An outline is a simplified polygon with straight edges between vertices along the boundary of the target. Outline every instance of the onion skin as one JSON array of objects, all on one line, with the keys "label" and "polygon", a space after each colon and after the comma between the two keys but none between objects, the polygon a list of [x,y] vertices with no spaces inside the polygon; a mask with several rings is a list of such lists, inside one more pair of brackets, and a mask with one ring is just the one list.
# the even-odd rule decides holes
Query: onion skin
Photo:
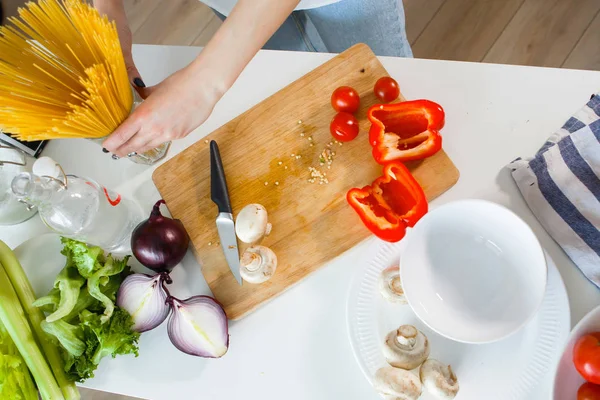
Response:
[{"label": "onion skin", "polygon": [[176,265],[182,261],[187,251],[189,244],[189,237],[181,221],[163,216],[160,211],[160,205],[165,204],[164,200],[159,200],[154,206],[150,216],[147,220],[140,223],[133,231],[131,239],[131,246],[133,254],[140,263],[146,267],[156,272],[170,272]]},{"label": "onion skin", "polygon": [[132,330],[142,333],[153,329],[160,325],[166,319],[170,312],[171,308],[167,301],[169,294],[168,290],[164,287],[164,282],[170,279],[167,273],[162,273],[154,276],[150,276],[145,274],[133,274],[128,276],[122,283],[117,293],[117,297],[116,304],[130,314],[134,322]]},{"label": "onion skin", "polygon": [[229,345],[228,322],[226,314],[221,305],[214,298],[207,296],[194,296],[182,301],[171,296],[168,300],[172,309],[167,328],[169,337],[175,347],[186,354],[207,358],[219,358],[227,353]]}]

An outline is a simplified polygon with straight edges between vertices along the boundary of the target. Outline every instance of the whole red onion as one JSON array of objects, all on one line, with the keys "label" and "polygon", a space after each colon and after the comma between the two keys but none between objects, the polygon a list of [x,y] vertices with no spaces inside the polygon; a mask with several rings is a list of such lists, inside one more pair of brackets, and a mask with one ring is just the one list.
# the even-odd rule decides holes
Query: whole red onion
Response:
[{"label": "whole red onion", "polygon": [[188,248],[189,242],[189,237],[181,221],[169,218],[162,215],[160,211],[160,206],[166,202],[160,199],[154,206],[150,216],[147,220],[140,223],[133,231],[131,239],[131,246],[133,254],[140,263],[146,267],[157,272],[170,272],[184,257]]}]

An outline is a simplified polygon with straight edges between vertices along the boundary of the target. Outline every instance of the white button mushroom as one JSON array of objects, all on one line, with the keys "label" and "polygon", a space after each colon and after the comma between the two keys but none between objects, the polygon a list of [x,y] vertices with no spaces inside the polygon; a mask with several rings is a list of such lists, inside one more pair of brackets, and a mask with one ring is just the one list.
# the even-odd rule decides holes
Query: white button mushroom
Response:
[{"label": "white button mushroom", "polygon": [[247,282],[256,284],[264,282],[271,278],[275,272],[277,265],[277,258],[275,254],[272,250],[264,246],[256,245],[254,246],[250,246],[243,254],[240,261],[241,270],[240,270],[242,278]]},{"label": "white button mushroom", "polygon": [[380,294],[387,300],[394,303],[403,304],[407,304],[407,302],[401,283],[399,271],[399,266],[392,266],[383,270],[379,278],[379,286]]},{"label": "white button mushroom", "polygon": [[434,359],[429,359],[423,363],[420,369],[420,378],[423,384],[431,394],[442,400],[452,400],[457,394],[459,390],[459,384],[456,376],[449,365],[447,366]]},{"label": "white button mushroom", "polygon": [[264,236],[269,235],[272,226],[268,221],[268,215],[265,207],[259,204],[249,204],[242,209],[238,214],[236,218],[235,227],[236,234],[241,241],[245,243],[252,244],[260,242]]},{"label": "white button mushroom", "polygon": [[390,367],[383,367],[376,372],[374,382],[374,387],[385,400],[414,400],[418,399],[422,391],[422,385],[418,377],[414,374],[406,370]]},{"label": "white button mushroom", "polygon": [[390,332],[386,337],[383,352],[386,359],[389,364],[395,367],[410,370],[415,368],[422,364],[427,358],[430,352],[429,343],[427,337],[421,332],[411,325],[402,325],[396,330]]}]

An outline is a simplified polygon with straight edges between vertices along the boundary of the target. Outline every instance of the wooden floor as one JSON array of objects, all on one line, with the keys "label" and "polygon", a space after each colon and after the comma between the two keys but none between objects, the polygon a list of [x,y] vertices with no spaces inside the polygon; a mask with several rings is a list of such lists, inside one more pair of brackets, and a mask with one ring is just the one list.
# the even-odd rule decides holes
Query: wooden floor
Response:
[{"label": "wooden floor", "polygon": [[[404,0],[408,35],[415,57],[569,68],[600,70],[600,0]],[[135,43],[204,46],[222,23],[210,9],[197,0],[124,0]],[[13,15],[14,11],[25,0],[0,0],[4,3],[8,14]]]},{"label": "wooden floor", "polygon": [[[567,68],[600,70],[600,0],[404,0],[408,35],[415,57]],[[124,0],[135,43],[178,45],[205,45],[222,23],[210,9],[197,0]],[[85,400],[122,400],[126,398],[90,391],[83,391]],[[13,15],[16,9],[25,0],[0,0],[5,5],[7,15]]]},{"label": "wooden floor", "polygon": [[407,32],[416,58],[444,59],[539,66],[600,70],[600,0],[405,0],[407,20]]}]

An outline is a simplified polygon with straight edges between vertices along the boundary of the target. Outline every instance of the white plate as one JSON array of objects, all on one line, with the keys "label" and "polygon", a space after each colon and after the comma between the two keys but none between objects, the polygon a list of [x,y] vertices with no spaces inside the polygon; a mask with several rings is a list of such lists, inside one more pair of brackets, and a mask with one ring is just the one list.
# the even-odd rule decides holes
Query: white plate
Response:
[{"label": "white plate", "polygon": [[[381,348],[386,333],[403,324],[413,324],[429,337],[431,348],[431,357],[451,365],[459,380],[460,390],[456,400],[469,399],[518,399],[529,400],[539,398],[539,392],[549,392],[551,388],[535,388],[539,381],[549,373],[558,360],[558,353],[566,341],[570,327],[570,312],[567,294],[562,279],[551,258],[547,255],[548,267],[548,277],[546,293],[538,313],[523,329],[509,337],[495,343],[474,345],[456,342],[437,334],[420,321],[409,306],[389,303],[382,298],[378,291],[378,278],[383,268],[398,264],[403,245],[376,242],[367,254],[374,255],[371,262],[366,262],[357,269],[350,288],[347,306],[347,318],[350,340],[357,361],[368,381],[372,383],[375,372],[386,364]],[[432,396],[424,392],[422,400],[434,400]]]},{"label": "white plate", "polygon": [[48,233],[33,238],[23,243],[13,250],[16,256],[20,262],[33,288],[37,298],[44,296],[53,288],[54,281],[57,275],[65,265],[66,259],[61,253],[63,246],[58,235],[52,233]]},{"label": "white plate", "polygon": [[[60,235],[53,233],[49,233],[40,235],[26,241],[14,249],[14,253],[20,262],[34,290],[36,297],[45,296],[53,287],[55,278],[65,265],[66,259],[61,253],[63,246],[60,240]],[[143,271],[145,269],[132,257],[128,263],[135,270]],[[123,256],[117,253],[112,253],[119,257]],[[152,273],[146,269],[145,273]]]},{"label": "white plate", "polygon": [[574,366],[572,361],[573,349],[575,342],[581,337],[586,334],[600,331],[600,305],[587,314],[573,329],[569,337],[556,371],[555,379],[553,389],[553,398],[556,400],[575,400],[577,396],[577,390],[585,381],[577,371]]}]

